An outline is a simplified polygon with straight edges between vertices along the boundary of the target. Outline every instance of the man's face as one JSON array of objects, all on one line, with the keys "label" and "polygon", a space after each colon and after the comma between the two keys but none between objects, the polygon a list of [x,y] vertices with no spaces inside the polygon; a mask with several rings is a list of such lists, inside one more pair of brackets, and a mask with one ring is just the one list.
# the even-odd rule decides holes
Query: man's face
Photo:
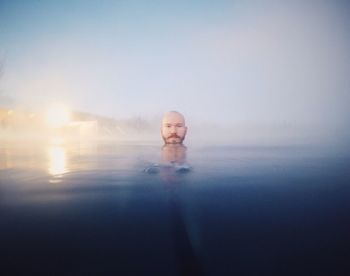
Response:
[{"label": "man's face", "polygon": [[164,116],[162,121],[161,132],[163,139],[166,144],[182,144],[182,143],[185,138],[186,132],[187,132],[187,128],[185,125],[185,121],[183,117],[180,113],[174,112],[169,112]]}]

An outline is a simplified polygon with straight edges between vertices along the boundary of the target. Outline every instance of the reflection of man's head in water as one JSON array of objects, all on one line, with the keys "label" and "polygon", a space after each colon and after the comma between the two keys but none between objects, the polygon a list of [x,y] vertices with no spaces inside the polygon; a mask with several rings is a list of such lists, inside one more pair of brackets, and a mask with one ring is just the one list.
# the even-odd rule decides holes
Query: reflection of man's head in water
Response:
[{"label": "reflection of man's head in water", "polygon": [[162,137],[166,145],[167,144],[182,144],[183,140],[184,140],[186,135],[187,129],[185,122],[184,116],[180,113],[176,111],[170,111],[165,114],[162,119],[161,132]]}]

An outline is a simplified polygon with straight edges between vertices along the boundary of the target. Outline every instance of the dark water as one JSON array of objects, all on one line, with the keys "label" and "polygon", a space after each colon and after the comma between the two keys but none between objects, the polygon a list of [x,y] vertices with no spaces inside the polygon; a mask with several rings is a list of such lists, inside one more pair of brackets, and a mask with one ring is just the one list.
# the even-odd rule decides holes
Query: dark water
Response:
[{"label": "dark water", "polygon": [[30,143],[24,144],[2,143],[0,147],[0,213],[1,275],[7,274],[108,275],[350,275],[350,188],[350,157],[346,154],[338,154],[307,147],[247,147],[229,146],[193,147],[187,149],[187,162],[194,168],[189,172],[178,172],[168,167],[149,174],[143,170],[159,160],[161,147],[156,145],[120,145],[108,143],[57,145]]}]

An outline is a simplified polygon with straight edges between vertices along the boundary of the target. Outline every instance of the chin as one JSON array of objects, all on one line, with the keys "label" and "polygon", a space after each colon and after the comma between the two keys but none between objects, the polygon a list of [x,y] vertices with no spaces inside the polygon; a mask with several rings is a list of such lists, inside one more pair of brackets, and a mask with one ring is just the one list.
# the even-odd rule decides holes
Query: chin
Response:
[{"label": "chin", "polygon": [[180,140],[175,140],[169,139],[171,140],[167,140],[166,143],[169,144],[180,144],[183,142]]}]

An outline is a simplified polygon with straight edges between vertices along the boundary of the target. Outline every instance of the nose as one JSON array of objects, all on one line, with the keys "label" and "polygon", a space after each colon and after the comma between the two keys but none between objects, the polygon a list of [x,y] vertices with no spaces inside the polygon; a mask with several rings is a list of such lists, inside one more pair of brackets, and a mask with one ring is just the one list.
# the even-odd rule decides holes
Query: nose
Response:
[{"label": "nose", "polygon": [[170,130],[171,132],[172,133],[176,133],[176,127],[175,126],[171,126]]}]

